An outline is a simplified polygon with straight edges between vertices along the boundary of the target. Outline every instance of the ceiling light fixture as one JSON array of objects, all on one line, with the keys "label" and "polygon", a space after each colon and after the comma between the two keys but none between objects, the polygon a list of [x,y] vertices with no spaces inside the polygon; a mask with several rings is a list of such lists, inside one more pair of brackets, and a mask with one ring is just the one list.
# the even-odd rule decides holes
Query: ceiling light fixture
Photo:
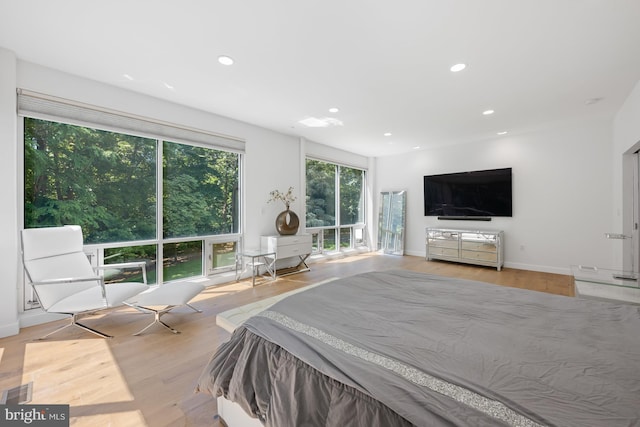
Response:
[{"label": "ceiling light fixture", "polygon": [[481,114],[485,115],[489,115],[494,114],[494,110],[489,109],[489,110],[482,111],[484,112]]},{"label": "ceiling light fixture", "polygon": [[496,135],[504,135],[508,133],[507,131],[501,131],[496,133],[498,134]]},{"label": "ceiling light fixture", "polygon": [[131,81],[135,80],[134,79],[131,75],[127,74],[123,74],[123,77],[128,80]]},{"label": "ceiling light fixture", "polygon": [[340,110],[337,108],[333,107],[329,109],[329,112],[334,113],[338,113]]},{"label": "ceiling light fixture", "polygon": [[225,55],[222,55],[218,57],[218,61],[220,64],[228,66],[234,64],[234,62],[233,58],[230,57]]},{"label": "ceiling light fixture", "polygon": [[466,64],[462,63],[458,63],[450,67],[450,71],[455,73],[463,70],[466,68]]},{"label": "ceiling light fixture", "polygon": [[308,117],[298,122],[298,123],[302,124],[308,127],[320,127],[339,126],[343,126],[343,122],[337,119],[328,117],[322,118]]},{"label": "ceiling light fixture", "polygon": [[388,132],[383,134],[385,135],[383,136],[387,137],[392,136],[392,133]]},{"label": "ceiling light fixture", "polygon": [[414,146],[413,149],[416,150],[420,149],[422,147],[418,146]]}]

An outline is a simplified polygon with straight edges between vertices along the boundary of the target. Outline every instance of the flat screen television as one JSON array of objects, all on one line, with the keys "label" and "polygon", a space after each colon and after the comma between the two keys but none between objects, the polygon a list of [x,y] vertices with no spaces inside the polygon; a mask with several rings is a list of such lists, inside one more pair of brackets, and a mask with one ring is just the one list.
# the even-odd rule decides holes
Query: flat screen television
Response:
[{"label": "flat screen television", "polygon": [[512,217],[512,168],[507,168],[475,171],[424,176],[424,216],[454,217],[458,219],[468,217]]}]

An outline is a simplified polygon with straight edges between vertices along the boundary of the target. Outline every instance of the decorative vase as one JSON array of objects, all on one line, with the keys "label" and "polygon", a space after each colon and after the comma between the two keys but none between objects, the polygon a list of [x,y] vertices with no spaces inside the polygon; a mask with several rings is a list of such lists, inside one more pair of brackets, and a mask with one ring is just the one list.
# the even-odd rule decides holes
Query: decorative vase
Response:
[{"label": "decorative vase", "polygon": [[297,215],[287,207],[287,209],[279,214],[276,218],[275,225],[276,225],[276,229],[280,235],[294,235],[297,233],[299,226],[299,219]]}]

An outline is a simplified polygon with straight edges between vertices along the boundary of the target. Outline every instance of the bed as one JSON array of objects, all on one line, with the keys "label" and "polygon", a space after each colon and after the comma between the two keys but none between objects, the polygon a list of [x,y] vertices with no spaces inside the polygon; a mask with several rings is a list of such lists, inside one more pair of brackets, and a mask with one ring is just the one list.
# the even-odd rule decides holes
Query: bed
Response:
[{"label": "bed", "polygon": [[198,380],[197,390],[232,401],[266,426],[564,426],[640,426],[640,306],[567,297],[477,282],[401,270],[365,273],[337,280],[286,297],[246,320],[214,354]]}]

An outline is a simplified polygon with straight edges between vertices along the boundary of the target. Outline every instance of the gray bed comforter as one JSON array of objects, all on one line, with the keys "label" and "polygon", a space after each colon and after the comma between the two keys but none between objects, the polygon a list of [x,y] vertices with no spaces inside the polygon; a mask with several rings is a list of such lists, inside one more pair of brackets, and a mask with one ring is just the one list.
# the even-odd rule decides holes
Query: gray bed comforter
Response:
[{"label": "gray bed comforter", "polygon": [[479,426],[640,426],[640,307],[567,297],[409,271],[397,270],[362,274],[342,279],[290,296],[246,322],[216,352],[199,379],[198,390],[238,402],[247,412],[257,415],[267,426]]}]

